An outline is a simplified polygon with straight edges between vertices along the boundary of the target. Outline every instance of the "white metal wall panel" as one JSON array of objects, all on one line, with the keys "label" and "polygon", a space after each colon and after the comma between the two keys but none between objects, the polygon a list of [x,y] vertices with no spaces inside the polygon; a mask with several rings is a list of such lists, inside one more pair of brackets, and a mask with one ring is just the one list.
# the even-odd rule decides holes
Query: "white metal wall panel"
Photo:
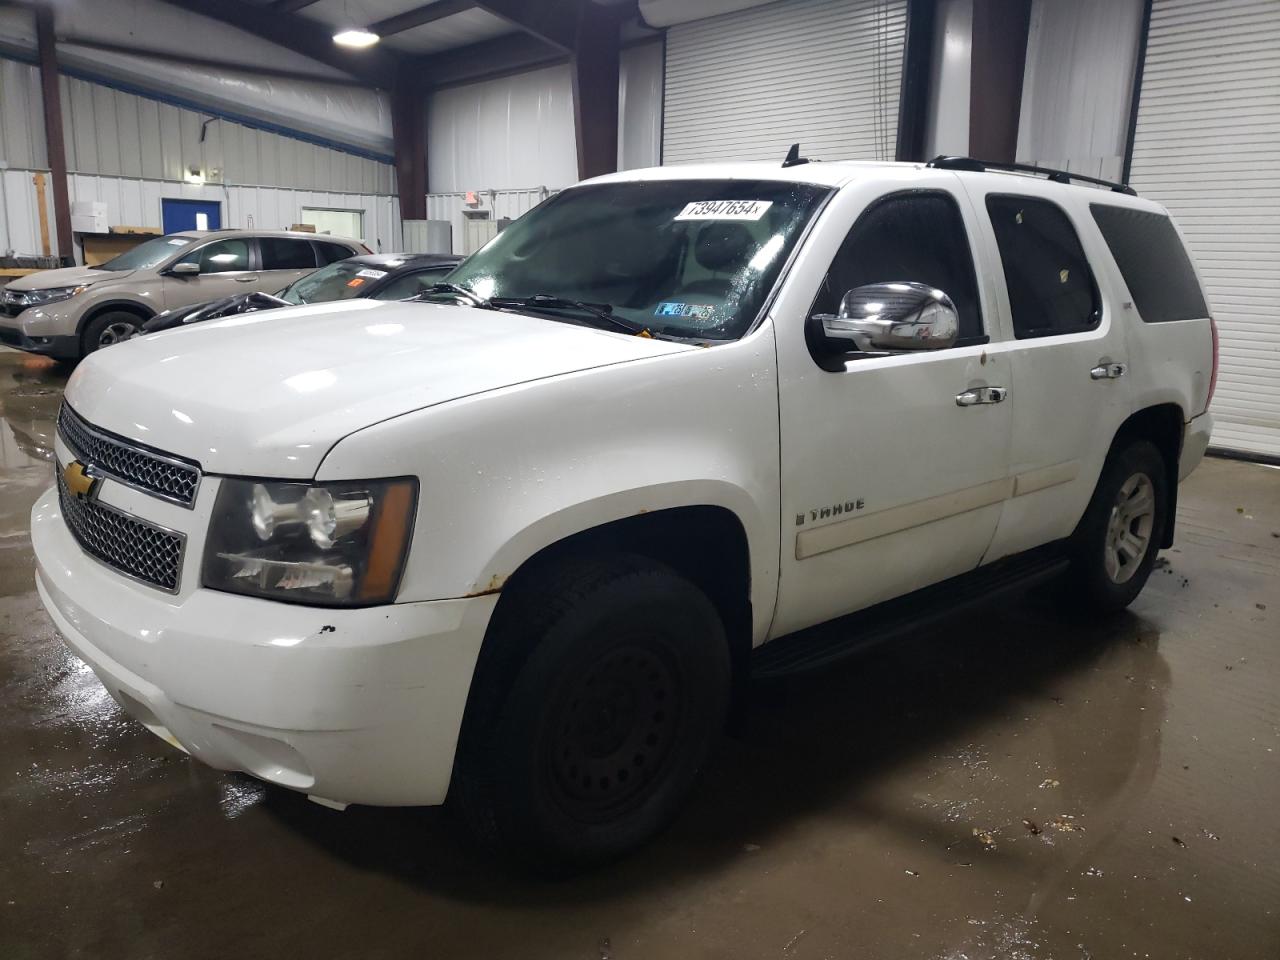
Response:
[{"label": "white metal wall panel", "polygon": [[516,219],[557,191],[540,187],[529,189],[478,191],[479,208],[467,208],[464,192],[432,193],[427,195],[427,220],[446,221],[451,224],[453,252],[460,255],[465,253],[465,228],[466,218],[463,211],[467,209],[479,209],[488,211],[492,219]]},{"label": "white metal wall panel", "polygon": [[1114,180],[1121,178],[1128,127],[1133,76],[1141,32],[1143,0],[1032,0],[1017,147],[1017,160]]},{"label": "white metal wall panel", "polygon": [[40,169],[48,165],[43,134],[43,105],[37,68],[28,64],[8,59],[0,59],[0,160],[12,167]]},{"label": "white metal wall panel", "polygon": [[1131,181],[1140,193],[1164,203],[1179,222],[1198,265],[1221,334],[1221,368],[1213,410],[1216,418],[1213,445],[1255,454],[1280,455],[1280,3],[1275,0],[1154,0],[1134,146]]},{"label": "white metal wall panel", "polygon": [[663,78],[664,45],[660,41],[642,44],[623,50],[620,57],[618,163],[620,171],[659,165],[661,161]]},{"label": "white metal wall panel", "polygon": [[[33,182],[33,172],[29,170],[0,169],[0,254],[15,253],[28,255],[44,253],[40,243],[39,214],[37,195]],[[45,203],[50,235],[51,250],[56,249],[52,203],[52,189],[47,184]]]},{"label": "white metal wall panel", "polygon": [[804,155],[825,159],[894,159],[899,93],[906,23],[906,0],[784,0],[765,6],[671,27],[668,31],[663,151],[663,163],[782,158],[789,144],[799,141]]}]

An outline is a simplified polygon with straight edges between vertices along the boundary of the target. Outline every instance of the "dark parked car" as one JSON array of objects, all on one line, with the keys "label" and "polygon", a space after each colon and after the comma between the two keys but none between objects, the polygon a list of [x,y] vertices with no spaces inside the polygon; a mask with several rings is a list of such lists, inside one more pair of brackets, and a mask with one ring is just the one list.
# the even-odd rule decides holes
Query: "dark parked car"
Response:
[{"label": "dark parked car", "polygon": [[142,324],[140,334],[147,334],[209,320],[285,306],[360,298],[384,300],[403,300],[417,295],[447,275],[463,258],[459,256],[438,254],[380,254],[353,257],[330,264],[300,278],[276,294],[245,293],[168,311]]}]

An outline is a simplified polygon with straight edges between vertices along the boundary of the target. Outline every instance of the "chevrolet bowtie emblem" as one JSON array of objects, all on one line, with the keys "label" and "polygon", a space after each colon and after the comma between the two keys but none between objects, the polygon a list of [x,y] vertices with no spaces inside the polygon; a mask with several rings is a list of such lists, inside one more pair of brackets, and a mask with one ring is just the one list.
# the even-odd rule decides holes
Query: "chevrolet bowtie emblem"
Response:
[{"label": "chevrolet bowtie emblem", "polygon": [[101,480],[90,475],[85,465],[77,460],[73,460],[63,468],[63,479],[68,489],[76,498],[84,500],[92,500]]}]

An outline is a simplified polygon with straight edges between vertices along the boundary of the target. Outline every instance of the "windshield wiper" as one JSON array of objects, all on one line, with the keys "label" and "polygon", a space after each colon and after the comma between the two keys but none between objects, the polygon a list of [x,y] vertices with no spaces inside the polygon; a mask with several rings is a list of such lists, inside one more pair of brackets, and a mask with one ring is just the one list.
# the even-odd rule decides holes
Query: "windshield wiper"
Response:
[{"label": "windshield wiper", "polygon": [[471,306],[484,309],[493,309],[494,305],[490,300],[461,285],[442,281],[433,284],[411,299],[416,300],[435,293],[448,293],[464,298]]},{"label": "windshield wiper", "polygon": [[514,308],[522,307],[536,309],[544,308],[557,310],[561,309],[581,311],[618,329],[634,335],[643,332],[644,328],[631,323],[614,314],[612,305],[592,303],[545,294],[537,294],[520,298],[501,297],[491,298],[489,302],[495,307]]}]

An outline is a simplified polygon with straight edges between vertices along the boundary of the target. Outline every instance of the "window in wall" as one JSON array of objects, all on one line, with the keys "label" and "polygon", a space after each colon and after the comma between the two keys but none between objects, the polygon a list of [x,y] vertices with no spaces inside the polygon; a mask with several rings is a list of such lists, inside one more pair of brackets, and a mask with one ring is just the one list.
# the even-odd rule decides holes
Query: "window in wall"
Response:
[{"label": "window in wall", "polygon": [[262,237],[258,240],[263,270],[310,270],[317,266],[315,252],[310,241],[275,237]]},{"label": "window in wall", "polygon": [[1018,339],[1059,335],[1090,330],[1097,326],[1101,317],[1100,300],[1092,271],[1070,219],[1055,203],[1035,198],[1013,195],[988,195],[986,202],[1003,265],[1015,335]]},{"label": "window in wall", "polygon": [[197,263],[200,268],[200,272],[205,274],[227,272],[244,271],[249,269],[249,243],[244,239],[226,239],[205,245],[184,258],[182,262]]},{"label": "window in wall", "polygon": [[1209,311],[1190,259],[1173,223],[1167,215],[1107,204],[1091,204],[1091,212],[1121,272],[1141,319],[1146,322],[1162,322],[1209,317]]},{"label": "window in wall", "polygon": [[316,208],[303,207],[301,213],[301,223],[313,225],[318,233],[324,233],[349,239],[358,239],[364,236],[363,223],[364,211],[356,209]]},{"label": "window in wall", "polygon": [[859,217],[832,262],[811,312],[835,314],[844,295],[855,287],[882,282],[919,282],[941,289],[954,301],[959,315],[959,345],[982,341],[984,333],[975,272],[967,234],[957,202],[949,194],[931,191],[892,194],[873,202]]}]

